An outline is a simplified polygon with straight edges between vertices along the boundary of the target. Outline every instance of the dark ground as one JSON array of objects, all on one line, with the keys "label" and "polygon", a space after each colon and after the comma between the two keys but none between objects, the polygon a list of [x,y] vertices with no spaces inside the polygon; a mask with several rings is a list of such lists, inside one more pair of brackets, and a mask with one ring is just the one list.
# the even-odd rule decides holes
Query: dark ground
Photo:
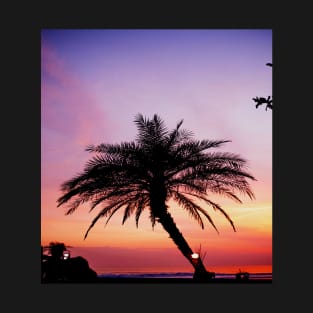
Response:
[{"label": "dark ground", "polygon": [[271,284],[273,279],[258,279],[238,280],[230,278],[218,278],[211,280],[207,282],[196,282],[191,279],[177,278],[98,278],[98,281],[95,283],[107,283],[111,284],[118,283],[138,283],[142,284],[149,283],[155,284],[154,283],[160,284],[158,283],[166,284],[170,283],[181,284],[222,284],[226,283],[237,284]]}]

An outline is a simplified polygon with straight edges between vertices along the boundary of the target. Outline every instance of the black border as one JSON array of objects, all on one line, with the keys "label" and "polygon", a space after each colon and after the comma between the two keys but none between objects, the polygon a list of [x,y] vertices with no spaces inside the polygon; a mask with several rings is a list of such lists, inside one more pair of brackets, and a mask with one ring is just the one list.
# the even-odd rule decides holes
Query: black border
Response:
[{"label": "black border", "polygon": [[[11,215],[2,222],[9,227],[4,238],[16,236],[12,242],[5,238],[4,247],[4,258],[8,257],[3,266],[7,293],[11,293],[17,301],[9,302],[12,308],[16,305],[28,309],[52,309],[87,311],[92,309],[107,310],[112,308],[116,311],[123,310],[166,310],[171,306],[176,311],[213,310],[226,311],[235,309],[251,311],[271,310],[272,305],[296,300],[294,289],[301,285],[296,271],[305,269],[301,264],[307,262],[300,255],[305,247],[296,236],[297,232],[303,235],[303,230],[297,229],[293,205],[303,205],[300,200],[296,203],[292,196],[295,192],[295,170],[289,167],[291,149],[300,149],[290,143],[290,139],[297,137],[289,122],[296,123],[292,103],[302,95],[295,94],[295,82],[290,83],[289,79],[297,67],[290,63],[290,56],[298,52],[299,46],[294,47],[290,42],[290,36],[296,37],[295,24],[289,25],[294,12],[291,8],[274,9],[272,3],[268,5],[263,2],[258,6],[251,2],[249,7],[241,7],[236,3],[228,4],[222,3],[221,8],[217,8],[211,2],[204,6],[197,5],[176,6],[149,4],[147,8],[121,5],[115,12],[104,2],[93,6],[88,4],[80,6],[76,3],[66,8],[63,4],[48,3],[39,8],[19,7],[19,14],[15,14],[7,35],[8,42],[5,46],[9,58],[13,57],[12,64],[8,63],[7,81],[13,87],[9,94],[9,113],[5,114],[8,119],[4,152],[9,162],[18,173],[12,176],[12,166],[5,166],[6,161],[2,162],[9,175],[4,183],[11,195],[3,194],[9,200],[4,209]],[[162,285],[59,285],[41,285],[40,280],[40,97],[40,32],[42,28],[246,28],[268,28],[273,30],[274,46],[273,70],[274,82],[274,106],[279,107],[273,109],[274,124],[273,157],[274,209],[273,242],[274,246],[273,283],[269,285]]]}]

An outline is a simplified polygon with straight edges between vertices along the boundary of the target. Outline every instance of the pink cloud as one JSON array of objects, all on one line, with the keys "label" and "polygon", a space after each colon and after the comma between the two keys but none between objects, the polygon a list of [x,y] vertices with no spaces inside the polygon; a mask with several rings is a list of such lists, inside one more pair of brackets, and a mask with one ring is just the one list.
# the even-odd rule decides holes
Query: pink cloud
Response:
[{"label": "pink cloud", "polygon": [[[41,191],[43,203],[47,203],[48,198],[52,205],[42,208],[44,214],[44,210],[55,206],[57,198],[61,195],[59,192],[61,183],[68,179],[82,170],[85,160],[91,156],[84,150],[87,145],[101,141],[106,141],[106,137],[108,133],[109,125],[105,112],[101,108],[101,104],[96,97],[88,90],[89,86],[73,74],[69,68],[51,47],[44,43],[42,49],[42,75],[41,98]],[[53,196],[48,190],[55,190]]]},{"label": "pink cloud", "polygon": [[108,129],[108,122],[104,112],[101,108],[101,104],[98,100],[88,89],[88,85],[74,75],[63,61],[57,55],[51,48],[44,44],[42,50],[42,81],[41,100],[42,128],[64,133],[68,141],[85,144],[92,142],[98,137],[99,132],[105,135]]}]

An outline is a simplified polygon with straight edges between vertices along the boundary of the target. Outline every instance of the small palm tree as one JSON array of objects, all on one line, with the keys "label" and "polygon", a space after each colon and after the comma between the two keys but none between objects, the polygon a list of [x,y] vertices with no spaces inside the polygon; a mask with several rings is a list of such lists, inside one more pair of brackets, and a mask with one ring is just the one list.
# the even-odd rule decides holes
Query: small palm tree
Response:
[{"label": "small palm tree", "polygon": [[105,217],[107,223],[116,212],[123,209],[122,225],[134,213],[137,227],[140,216],[145,209],[149,211],[152,227],[159,222],[181,252],[195,269],[196,277],[204,276],[209,277],[210,272],[206,270],[201,259],[192,259],[193,251],[177,227],[169,211],[168,200],[173,199],[184,209],[204,228],[203,217],[217,230],[216,226],[207,211],[195,201],[199,201],[222,213],[236,232],[234,223],[220,205],[208,199],[208,192],[229,197],[235,201],[241,203],[235,192],[240,192],[247,195],[252,199],[254,195],[246,179],[256,180],[244,168],[246,161],[238,155],[228,153],[206,152],[211,148],[216,148],[229,141],[219,140],[194,140],[192,132],[181,129],[182,119],[172,131],[166,128],[162,119],[156,113],[151,120],[146,118],[141,114],[137,114],[134,121],[138,130],[137,138],[133,141],[119,144],[101,144],[97,146],[88,146],[85,150],[96,154],[86,164],[83,172],[62,184],[61,189],[63,194],[57,201],[59,207],[67,202],[68,208],[66,215],[72,214],[82,203],[90,202],[91,206],[90,211],[97,207],[101,207],[100,211],[92,221],[85,234],[85,238],[98,220]]},{"label": "small palm tree", "polygon": [[67,249],[66,245],[64,243],[58,242],[50,242],[49,246],[43,247],[43,251],[48,251],[52,258],[58,260],[63,258],[63,254]]}]

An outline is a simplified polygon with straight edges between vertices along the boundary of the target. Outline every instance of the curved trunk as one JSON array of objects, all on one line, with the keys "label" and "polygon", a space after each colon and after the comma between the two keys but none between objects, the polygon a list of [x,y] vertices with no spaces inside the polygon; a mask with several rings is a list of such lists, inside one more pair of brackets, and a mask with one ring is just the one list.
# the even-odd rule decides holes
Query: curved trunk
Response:
[{"label": "curved trunk", "polygon": [[200,257],[197,259],[192,259],[192,254],[194,253],[177,227],[173,219],[169,213],[167,209],[166,202],[167,191],[165,186],[164,177],[163,171],[160,169],[156,169],[153,174],[154,178],[151,183],[150,204],[153,214],[156,220],[160,223],[181,252],[191,264],[195,270],[193,278],[197,281],[204,281],[210,279],[214,277],[214,273],[208,272],[205,267]]},{"label": "curved trunk", "polygon": [[197,259],[192,259],[192,254],[194,253],[184,238],[182,234],[177,227],[172,217],[167,211],[158,215],[158,221],[163,227],[167,232],[178,248],[181,252],[191,264],[195,270],[193,278],[198,281],[204,281],[210,279],[214,277],[214,273],[208,272],[205,267],[200,257]]}]

